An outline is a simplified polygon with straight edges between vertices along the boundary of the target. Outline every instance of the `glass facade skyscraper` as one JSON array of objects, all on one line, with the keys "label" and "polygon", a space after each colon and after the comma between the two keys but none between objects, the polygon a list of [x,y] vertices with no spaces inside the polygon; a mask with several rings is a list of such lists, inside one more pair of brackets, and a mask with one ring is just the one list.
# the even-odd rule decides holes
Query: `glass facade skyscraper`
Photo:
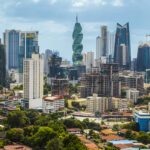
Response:
[{"label": "glass facade skyscraper", "polygon": [[38,37],[38,31],[31,31],[27,32],[21,32],[20,39],[21,39],[20,43],[19,58],[19,73],[23,73],[23,59],[26,58],[31,58],[33,52],[34,53],[39,53]]},{"label": "glass facade skyscraper", "polygon": [[0,42],[0,85],[2,86],[6,86],[6,65],[5,67],[6,63],[5,51],[4,44],[3,46]]},{"label": "glass facade skyscraper", "polygon": [[73,50],[73,54],[72,58],[74,66],[75,65],[81,65],[82,63],[83,55],[82,57],[82,52],[83,48],[82,41],[83,37],[81,24],[78,22],[78,17],[76,17],[76,22],[74,27],[73,36],[72,34],[73,40],[73,44],[72,46]]},{"label": "glass facade skyscraper", "polygon": [[137,71],[145,71],[146,69],[150,69],[150,43],[143,43],[145,44],[141,44],[138,48],[137,61]]},{"label": "glass facade skyscraper", "polygon": [[4,42],[6,53],[6,69],[9,70],[14,69],[18,69],[19,65],[19,60],[18,62],[19,54],[19,49],[20,35],[20,31],[16,30],[6,30],[4,33]]},{"label": "glass facade skyscraper", "polygon": [[120,52],[120,45],[124,44],[126,48],[126,64],[124,65],[125,69],[130,69],[131,65],[131,54],[130,39],[129,24],[130,23],[127,23],[124,25],[123,26],[118,23],[117,22],[117,27],[116,31],[115,40],[114,57],[114,62],[119,64],[120,66],[119,62],[121,62],[119,55],[120,54],[119,50]]}]

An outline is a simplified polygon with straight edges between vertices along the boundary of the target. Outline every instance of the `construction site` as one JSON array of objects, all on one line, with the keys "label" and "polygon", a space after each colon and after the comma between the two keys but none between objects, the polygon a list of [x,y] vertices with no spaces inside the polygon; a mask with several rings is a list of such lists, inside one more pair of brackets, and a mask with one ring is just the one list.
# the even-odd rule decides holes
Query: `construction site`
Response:
[{"label": "construction site", "polygon": [[82,75],[80,82],[81,86],[79,88],[80,93],[80,97],[85,98],[89,96],[92,96],[94,92],[95,93],[99,95],[98,96],[112,97],[112,96],[116,97],[120,97],[121,91],[121,89],[119,81],[119,74],[118,65],[116,64],[101,64],[99,68],[98,67],[92,68],[90,69],[92,70]]},{"label": "construction site", "polygon": [[52,96],[59,95],[60,96],[64,96],[62,97],[66,96],[69,96],[69,84],[68,79],[52,79],[51,82],[51,92]]}]

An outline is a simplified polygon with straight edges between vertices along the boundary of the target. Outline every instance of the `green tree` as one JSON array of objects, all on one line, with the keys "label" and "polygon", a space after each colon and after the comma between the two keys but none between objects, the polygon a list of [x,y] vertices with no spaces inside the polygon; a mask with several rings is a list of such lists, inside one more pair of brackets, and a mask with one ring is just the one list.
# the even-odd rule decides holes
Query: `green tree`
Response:
[{"label": "green tree", "polygon": [[143,132],[139,132],[139,133],[136,139],[140,142],[144,143],[145,144],[149,144],[150,142],[150,135],[147,133]]},{"label": "green tree", "polygon": [[23,129],[19,128],[13,128],[9,130],[6,132],[6,138],[13,142],[22,142],[24,138],[24,133]]},{"label": "green tree", "polygon": [[10,112],[8,115],[7,120],[8,125],[12,128],[14,128],[17,127],[15,128],[22,127],[23,127],[29,123],[29,121],[25,114],[25,112],[17,110],[17,111]]},{"label": "green tree", "polygon": [[56,132],[54,132],[51,128],[47,127],[40,127],[38,131],[39,132],[37,132],[32,136],[30,140],[31,140],[32,144],[33,147],[37,147],[42,149],[43,148],[44,148],[49,140],[51,140],[57,136]]},{"label": "green tree", "polygon": [[71,118],[69,119],[65,119],[63,123],[64,123],[64,125],[68,128],[78,128],[83,129],[83,127],[82,122],[76,119]]},{"label": "green tree", "polygon": [[49,122],[49,120],[50,120],[48,116],[44,115],[42,115],[38,117],[34,124],[36,125],[43,126],[47,126]]},{"label": "green tree", "polygon": [[135,122],[131,122],[127,124],[122,125],[124,126],[122,127],[129,130],[138,131],[139,131],[139,127],[137,123]]},{"label": "green tree", "polygon": [[46,148],[46,150],[63,150],[63,145],[62,140],[58,138],[55,138],[53,139],[47,143]]},{"label": "green tree", "polygon": [[132,139],[133,138],[133,134],[131,130],[129,130],[125,133],[125,137],[128,139]]},{"label": "green tree", "polygon": [[38,131],[39,127],[40,126],[36,126],[30,125],[32,126],[28,126],[23,128],[24,130],[24,136],[28,136],[28,137],[32,136]]},{"label": "green tree", "polygon": [[31,110],[26,111],[25,113],[29,120],[29,122],[31,125],[35,124],[35,123],[39,116],[40,116],[38,111],[30,109]]},{"label": "green tree", "polygon": [[66,136],[63,142],[64,143],[64,147],[67,148],[64,150],[87,150],[87,149],[81,142],[76,135],[71,134],[67,136]]}]

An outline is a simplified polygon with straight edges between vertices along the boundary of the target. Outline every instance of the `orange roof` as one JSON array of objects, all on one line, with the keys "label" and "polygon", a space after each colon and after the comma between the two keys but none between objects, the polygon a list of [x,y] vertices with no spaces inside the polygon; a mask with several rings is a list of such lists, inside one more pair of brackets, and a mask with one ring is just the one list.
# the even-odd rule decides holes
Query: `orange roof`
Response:
[{"label": "orange roof", "polygon": [[89,149],[87,150],[98,150],[98,146],[93,142],[87,139],[83,136],[79,136],[79,138],[84,145]]},{"label": "orange roof", "polygon": [[115,147],[120,149],[133,147],[133,144],[116,144],[114,145]]},{"label": "orange roof", "polygon": [[122,129],[118,131],[121,133],[125,133],[129,130],[126,129]]},{"label": "orange roof", "polygon": [[84,145],[89,149],[87,150],[98,150],[98,146],[94,143],[88,143]]},{"label": "orange roof", "polygon": [[101,133],[105,135],[110,135],[117,134],[117,132],[116,132],[111,129],[103,129],[105,130],[101,130]]},{"label": "orange roof", "polygon": [[102,140],[110,141],[115,140],[124,140],[124,138],[120,136],[116,135],[109,135],[107,136],[102,136]]},{"label": "orange roof", "polygon": [[6,145],[8,146],[4,146],[4,150],[31,150],[33,149],[24,145]]}]

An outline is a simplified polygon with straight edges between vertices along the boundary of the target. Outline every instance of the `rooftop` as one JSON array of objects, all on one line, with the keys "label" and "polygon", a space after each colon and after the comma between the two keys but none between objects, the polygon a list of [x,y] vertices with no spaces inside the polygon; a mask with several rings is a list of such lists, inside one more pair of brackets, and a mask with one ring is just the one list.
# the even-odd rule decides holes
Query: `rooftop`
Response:
[{"label": "rooftop", "polygon": [[31,150],[33,149],[24,145],[6,145],[8,146],[4,146],[3,150]]},{"label": "rooftop", "polygon": [[133,144],[115,144],[114,146],[117,148],[121,149],[125,148],[129,148],[133,147]]},{"label": "rooftop", "polygon": [[45,101],[53,101],[63,99],[63,97],[61,96],[55,95],[57,96],[47,96],[43,98]]},{"label": "rooftop", "polygon": [[105,130],[101,130],[101,133],[104,135],[113,135],[118,133],[114,131],[111,129],[103,129]]},{"label": "rooftop", "polygon": [[138,142],[135,140],[121,140],[117,141],[113,140],[108,142],[111,142],[109,143],[116,144],[132,144]]},{"label": "rooftop", "polygon": [[110,135],[106,136],[102,136],[102,139],[108,141],[112,141],[113,140],[117,141],[120,140],[124,140],[124,138],[120,136],[116,135]]}]

